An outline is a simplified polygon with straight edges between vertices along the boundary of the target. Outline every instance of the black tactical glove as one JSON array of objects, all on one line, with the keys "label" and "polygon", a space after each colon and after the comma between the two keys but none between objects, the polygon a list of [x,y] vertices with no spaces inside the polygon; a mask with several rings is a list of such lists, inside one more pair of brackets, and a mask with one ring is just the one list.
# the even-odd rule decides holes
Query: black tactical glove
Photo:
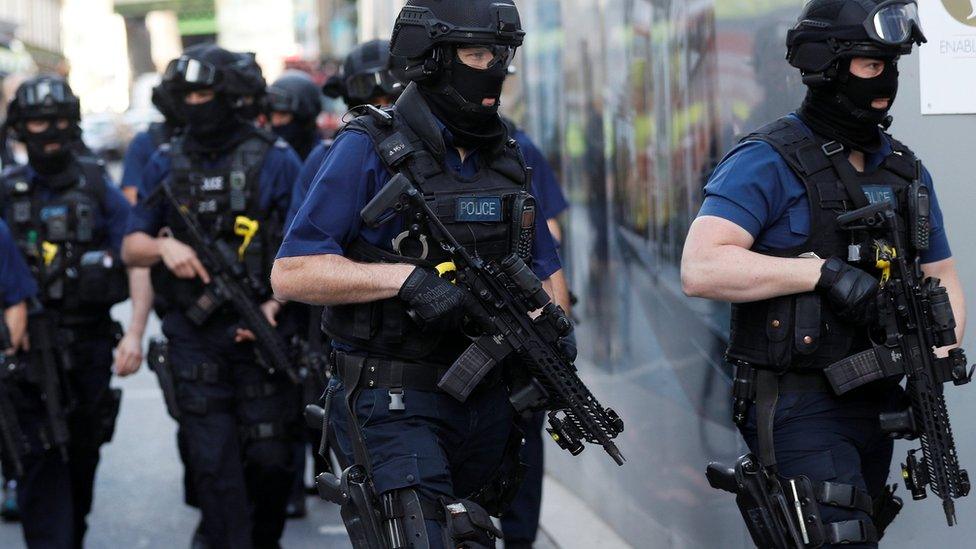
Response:
[{"label": "black tactical glove", "polygon": [[879,287],[878,280],[869,274],[848,264],[837,257],[831,257],[826,261],[821,270],[821,276],[817,283],[816,288],[828,299],[833,309],[841,319],[855,324],[864,325],[873,321],[877,315],[877,306],[876,299]]},{"label": "black tactical glove", "polygon": [[408,277],[398,292],[398,297],[409,305],[411,318],[425,329],[436,329],[453,325],[460,325],[466,309],[470,307],[472,296],[451,282],[442,278],[435,272],[418,266]]},{"label": "black tactical glove", "polygon": [[570,362],[575,362],[578,355],[577,341],[574,329],[566,335],[560,338],[557,345],[561,354]]}]

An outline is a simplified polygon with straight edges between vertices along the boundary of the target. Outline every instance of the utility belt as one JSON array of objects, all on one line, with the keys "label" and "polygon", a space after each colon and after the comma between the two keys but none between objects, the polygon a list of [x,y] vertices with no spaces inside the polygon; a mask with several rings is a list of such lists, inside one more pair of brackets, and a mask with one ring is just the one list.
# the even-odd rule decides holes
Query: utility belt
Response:
[{"label": "utility belt", "polygon": [[[402,390],[411,390],[434,392],[444,392],[438,387],[438,383],[451,367],[447,366],[401,361],[391,359],[357,356],[342,351],[332,351],[333,375],[349,387],[358,378],[358,388],[363,389],[372,389],[376,388],[389,389],[391,396],[391,406],[394,406],[394,396],[398,391],[402,401]],[[479,385],[479,389],[488,389],[499,384],[503,379],[502,368],[494,368]],[[361,371],[360,378],[356,373]]]},{"label": "utility belt", "polygon": [[757,400],[757,380],[760,371],[767,372],[777,380],[777,392],[809,392],[832,393],[831,385],[822,371],[794,371],[783,373],[779,373],[768,370],[763,370],[743,361],[731,360],[735,370],[733,380],[732,394],[733,398],[733,422],[740,427],[744,425],[749,407]]}]

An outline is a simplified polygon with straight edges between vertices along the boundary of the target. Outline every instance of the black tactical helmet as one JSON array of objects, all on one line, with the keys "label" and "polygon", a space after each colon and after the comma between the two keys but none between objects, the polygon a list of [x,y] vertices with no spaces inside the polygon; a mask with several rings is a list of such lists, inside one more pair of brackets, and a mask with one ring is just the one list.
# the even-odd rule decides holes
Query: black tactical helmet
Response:
[{"label": "black tactical helmet", "polygon": [[263,75],[263,72],[256,60],[256,55],[252,52],[237,53],[238,59],[229,73],[230,87],[241,92],[237,95],[259,98],[265,93],[267,83]]},{"label": "black tactical helmet", "polygon": [[356,46],[346,57],[341,74],[331,77],[326,83],[322,90],[325,95],[334,98],[342,98],[349,107],[370,103],[377,97],[386,95],[394,98],[404,89],[400,79],[391,71],[390,44],[389,40],[373,40]]},{"label": "black tactical helmet", "polygon": [[170,62],[163,75],[163,82],[167,89],[176,93],[184,93],[191,90],[210,89],[230,97],[255,96],[262,94],[266,84],[252,54],[241,54],[229,51],[212,44],[204,44],[189,48],[178,58]]},{"label": "black tactical helmet", "polygon": [[801,70],[807,83],[825,82],[831,80],[840,60],[855,57],[892,58],[911,53],[913,45],[926,42],[918,17],[916,0],[811,0],[805,7],[796,25],[787,35],[787,59],[791,65]]},{"label": "black tactical helmet", "polygon": [[522,29],[518,11],[512,0],[410,0],[400,13],[395,23],[391,43],[391,54],[398,69],[403,67],[408,80],[421,80],[436,74],[449,60],[440,47],[444,46],[453,47],[475,44],[498,47],[497,55],[507,55],[506,64],[510,61],[515,49],[522,45],[525,34]]},{"label": "black tactical helmet", "polygon": [[80,104],[79,97],[75,96],[66,80],[62,76],[45,74],[34,77],[23,82],[17,89],[8,109],[7,124],[20,133],[24,121],[31,119],[51,119],[66,118],[76,125],[80,120]]},{"label": "black tactical helmet", "polygon": [[321,92],[306,73],[299,71],[288,71],[271,85],[267,89],[265,97],[265,111],[270,112],[285,112],[293,114],[296,118],[303,119],[315,118],[321,110]]}]

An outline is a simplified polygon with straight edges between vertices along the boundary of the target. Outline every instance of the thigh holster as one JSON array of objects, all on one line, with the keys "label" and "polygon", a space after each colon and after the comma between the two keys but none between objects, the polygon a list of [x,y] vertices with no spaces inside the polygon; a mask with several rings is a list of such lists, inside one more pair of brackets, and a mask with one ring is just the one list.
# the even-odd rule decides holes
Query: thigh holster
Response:
[{"label": "thigh holster", "polygon": [[764,466],[752,454],[740,457],[732,468],[715,463],[708,465],[706,475],[712,487],[736,494],[736,501],[756,547],[778,549],[801,549],[821,547],[826,544],[872,543],[878,541],[878,532],[870,520],[851,520],[824,524],[818,506],[825,505],[858,510],[870,515],[874,504],[868,494],[854,486],[830,482],[815,482],[804,476],[789,479],[780,477]]}]

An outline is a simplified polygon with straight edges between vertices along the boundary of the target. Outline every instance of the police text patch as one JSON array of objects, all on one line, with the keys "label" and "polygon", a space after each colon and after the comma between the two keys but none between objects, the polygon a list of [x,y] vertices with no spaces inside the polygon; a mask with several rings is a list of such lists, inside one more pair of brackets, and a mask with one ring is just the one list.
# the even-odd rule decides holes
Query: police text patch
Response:
[{"label": "police text patch", "polygon": [[889,202],[893,205],[897,205],[892,187],[885,185],[863,185],[862,189],[865,195],[871,204],[876,204],[885,201]]},{"label": "police text patch", "polygon": [[501,197],[459,197],[457,200],[456,221],[461,222],[499,222],[503,220],[502,211],[502,201]]}]

